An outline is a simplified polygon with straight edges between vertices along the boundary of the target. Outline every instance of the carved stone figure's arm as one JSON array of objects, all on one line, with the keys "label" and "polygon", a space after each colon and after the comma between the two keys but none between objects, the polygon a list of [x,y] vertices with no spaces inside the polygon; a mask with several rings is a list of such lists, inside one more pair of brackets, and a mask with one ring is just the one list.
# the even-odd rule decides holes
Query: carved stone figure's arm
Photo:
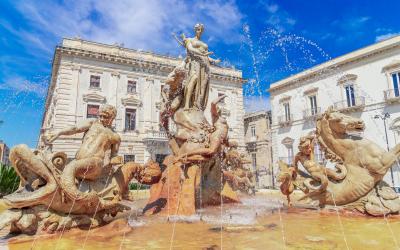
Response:
[{"label": "carved stone figure's arm", "polygon": [[210,62],[210,63],[215,65],[220,63],[222,61],[219,59],[214,59],[210,57],[208,57]]},{"label": "carved stone figure's arm", "polygon": [[315,156],[314,155],[314,150],[315,142],[314,138],[313,138],[310,143],[311,152],[310,155],[310,160],[313,161],[314,161]]},{"label": "carved stone figure's arm", "polygon": [[94,120],[86,120],[81,124],[64,129],[59,131],[54,134],[50,134],[48,135],[47,140],[48,142],[52,142],[58,138],[59,136],[66,135],[73,135],[78,133],[82,133],[88,131],[94,122]]},{"label": "carved stone figure's arm", "polygon": [[212,122],[215,123],[215,122],[218,118],[219,116],[217,106],[217,104],[223,100],[223,99],[227,97],[225,94],[221,96],[220,96],[213,101],[211,102],[210,113],[211,111]]},{"label": "carved stone figure's arm", "polygon": [[210,146],[207,148],[200,148],[193,150],[178,157],[177,160],[184,159],[191,156],[195,155],[199,155],[208,156],[212,155],[218,152],[218,150],[220,147],[222,143],[221,139],[217,139],[219,140],[215,140],[211,141]]},{"label": "carved stone figure's arm", "polygon": [[213,52],[208,52],[204,53],[202,52],[198,49],[193,47],[192,43],[188,40],[185,41],[185,42],[187,50],[191,52],[192,53],[203,56],[207,56],[213,54]]},{"label": "carved stone figure's arm", "polygon": [[118,141],[111,146],[111,157],[117,156],[118,154],[119,149],[121,141],[120,140],[119,135],[117,135],[118,137]]}]

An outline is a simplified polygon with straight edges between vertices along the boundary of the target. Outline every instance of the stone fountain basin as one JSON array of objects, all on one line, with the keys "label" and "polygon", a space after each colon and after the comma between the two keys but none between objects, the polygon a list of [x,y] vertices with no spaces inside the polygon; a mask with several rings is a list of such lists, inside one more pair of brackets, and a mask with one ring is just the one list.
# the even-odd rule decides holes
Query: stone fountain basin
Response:
[{"label": "stone fountain basin", "polygon": [[6,235],[7,229],[1,232],[0,248],[8,246],[9,249],[36,249],[169,249],[213,249],[285,249],[346,249],[347,245],[350,249],[395,249],[397,242],[400,242],[400,226],[398,215],[387,218],[375,218],[360,216],[356,214],[336,213],[335,209],[315,210],[282,207],[285,198],[276,191],[261,190],[255,197],[241,196],[242,204],[224,204],[220,206],[200,209],[196,215],[190,216],[168,217],[160,216],[141,216],[141,209],[145,206],[148,195],[148,190],[134,191],[135,202],[125,202],[131,206],[132,210],[120,215],[112,222],[105,226],[89,230],[85,229],[74,229],[60,234],[36,236],[16,236]]}]

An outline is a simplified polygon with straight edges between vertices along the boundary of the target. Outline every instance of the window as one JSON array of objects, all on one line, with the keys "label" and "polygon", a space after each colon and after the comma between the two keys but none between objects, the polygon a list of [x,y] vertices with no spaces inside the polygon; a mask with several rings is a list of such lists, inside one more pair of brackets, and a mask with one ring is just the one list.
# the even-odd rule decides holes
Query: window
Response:
[{"label": "window", "polygon": [[309,96],[311,111],[311,115],[317,115],[318,111],[317,106],[317,102],[316,97],[314,94],[313,96]]},{"label": "window", "polygon": [[161,166],[164,160],[167,156],[166,154],[156,154],[155,157],[156,158],[155,161]]},{"label": "window", "polygon": [[395,97],[399,97],[400,95],[399,89],[400,79],[400,72],[396,72],[391,74],[393,83],[393,88]]},{"label": "window", "polygon": [[99,105],[95,105],[89,104],[87,106],[87,118],[97,118],[99,110]]},{"label": "window", "polygon": [[135,155],[131,154],[127,154],[129,155],[124,155],[124,163],[129,162],[134,162],[135,160]]},{"label": "window", "polygon": [[136,110],[134,109],[126,109],[125,116],[125,131],[131,131],[135,130],[136,126]]},{"label": "window", "polygon": [[256,170],[257,168],[257,158],[255,153],[253,153],[252,156],[252,164],[253,170]]},{"label": "window", "polygon": [[255,126],[252,126],[250,127],[251,131],[251,136],[254,137],[256,136],[256,130]]},{"label": "window", "polygon": [[284,106],[285,116],[285,120],[287,121],[291,121],[290,110],[290,108],[289,103],[285,103]]},{"label": "window", "polygon": [[99,88],[100,86],[100,76],[96,75],[91,75],[90,78],[90,87],[95,88]]},{"label": "window", "polygon": [[130,80],[128,80],[127,87],[127,93],[136,93],[137,91],[137,85],[136,81]]},{"label": "window", "polygon": [[314,157],[315,155],[314,160],[317,162],[322,162],[323,160],[323,154],[320,147],[318,142],[315,142],[314,145]]},{"label": "window", "polygon": [[293,147],[291,144],[288,148],[287,146],[288,154],[288,164],[292,164],[293,158],[294,157],[293,152]]},{"label": "window", "polygon": [[347,106],[350,107],[354,106],[356,105],[355,101],[354,86],[355,85],[349,85],[345,86],[345,87],[347,103]]}]

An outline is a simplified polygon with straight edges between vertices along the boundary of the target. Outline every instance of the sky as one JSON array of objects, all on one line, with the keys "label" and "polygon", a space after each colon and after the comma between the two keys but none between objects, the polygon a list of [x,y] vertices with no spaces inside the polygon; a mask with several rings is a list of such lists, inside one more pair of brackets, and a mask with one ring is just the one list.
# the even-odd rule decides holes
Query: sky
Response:
[{"label": "sky", "polygon": [[378,1],[366,0],[266,0],[262,1],[248,0],[213,0],[182,1],[178,0],[115,0],[111,1],[91,0],[74,1],[70,0],[13,1],[1,0],[0,5],[0,119],[0,139],[11,146],[22,143],[35,147],[40,129],[46,93],[51,71],[51,62],[55,47],[60,43],[63,37],[79,37],[83,39],[110,44],[119,44],[126,47],[175,56],[184,55],[183,51],[172,37],[172,33],[192,35],[193,24],[200,22],[206,26],[203,39],[217,58],[221,58],[223,66],[234,67],[243,71],[243,77],[249,81],[243,86],[245,107],[247,112],[269,109],[269,103],[267,90],[270,84],[330,59],[394,36],[400,34],[400,20],[398,16],[400,0],[382,0]]}]

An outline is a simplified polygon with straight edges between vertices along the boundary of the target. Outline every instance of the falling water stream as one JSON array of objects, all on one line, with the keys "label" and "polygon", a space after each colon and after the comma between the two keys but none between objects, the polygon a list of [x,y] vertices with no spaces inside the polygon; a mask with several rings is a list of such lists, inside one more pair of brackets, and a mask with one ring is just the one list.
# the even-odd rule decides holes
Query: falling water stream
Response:
[{"label": "falling water stream", "polygon": [[[341,214],[336,206],[326,210],[305,210],[285,207],[282,202],[285,198],[276,191],[259,192],[254,196],[242,195],[240,204],[224,204],[222,198],[220,206],[200,208],[197,215],[188,217],[176,217],[142,216],[141,212],[148,198],[148,191],[139,190],[139,185],[134,195],[136,200],[127,203],[132,209],[117,216],[117,220],[103,227],[97,228],[65,230],[57,234],[45,236],[22,236],[11,238],[5,234],[7,230],[0,231],[0,248],[7,245],[9,249],[149,249],[375,249],[399,249],[396,236],[400,234],[400,221],[398,216],[378,218],[370,218],[354,215]],[[295,73],[304,69],[304,65],[312,66],[316,63],[330,59],[329,55],[314,42],[294,34],[283,34],[273,29],[264,30],[258,39],[254,39],[249,26],[245,24],[243,31],[245,39],[242,47],[250,58],[254,79],[249,81],[246,95],[263,96],[264,82],[269,82],[284,72]],[[320,74],[331,74],[339,79],[343,74],[339,68],[331,68]],[[282,61],[281,66],[275,67],[274,61],[278,56]],[[336,100],[335,93],[327,93],[332,103]],[[259,74],[264,71],[269,73],[263,79]],[[12,109],[11,105],[6,105],[5,111]],[[377,133],[383,136],[383,131],[378,129]],[[367,99],[372,97],[365,95]],[[326,90],[331,89],[324,86]],[[157,147],[155,143],[152,148]]]}]

